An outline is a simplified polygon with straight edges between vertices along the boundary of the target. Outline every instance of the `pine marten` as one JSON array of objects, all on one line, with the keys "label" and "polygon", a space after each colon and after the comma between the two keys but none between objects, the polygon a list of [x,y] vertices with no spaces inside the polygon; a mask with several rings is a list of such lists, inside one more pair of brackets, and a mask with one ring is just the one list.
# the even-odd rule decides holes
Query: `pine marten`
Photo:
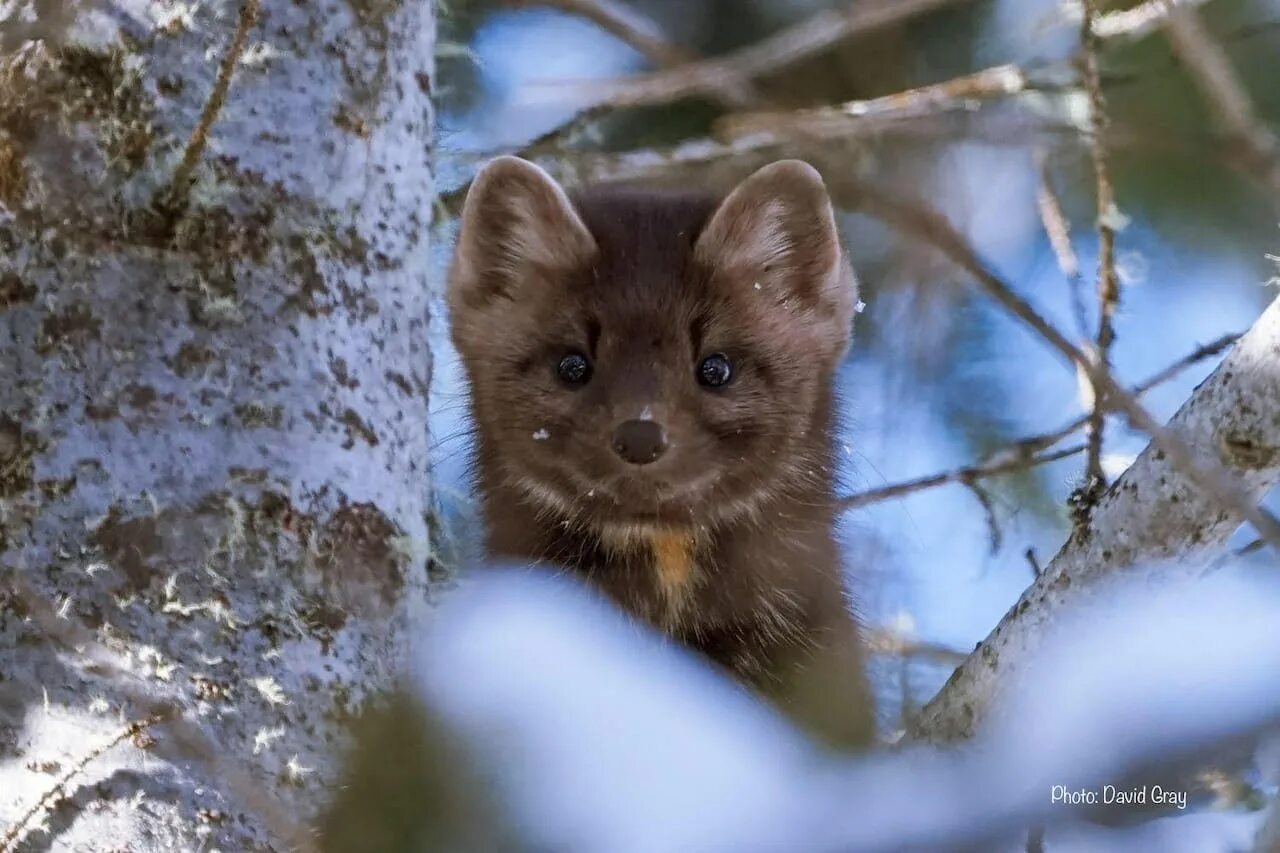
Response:
[{"label": "pine marten", "polygon": [[467,195],[448,284],[452,337],[468,377],[475,430],[474,469],[485,522],[487,556],[567,568],[635,616],[714,661],[830,739],[864,744],[871,735],[871,714],[858,629],[846,598],[835,531],[834,373],[850,342],[857,284],[839,241],[831,203],[819,173],[799,160],[778,161],[750,175],[724,198],[602,185],[569,195],[540,167],[516,157],[499,157],[480,171]]}]

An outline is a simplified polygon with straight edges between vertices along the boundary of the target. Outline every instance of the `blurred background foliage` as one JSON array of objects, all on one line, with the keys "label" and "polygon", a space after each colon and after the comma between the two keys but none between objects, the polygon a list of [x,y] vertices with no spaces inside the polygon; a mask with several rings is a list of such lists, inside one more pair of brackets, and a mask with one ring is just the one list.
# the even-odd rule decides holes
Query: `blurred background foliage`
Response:
[{"label": "blurred background foliage", "polygon": [[[1097,322],[1095,178],[1081,128],[1087,126],[1087,102],[1078,83],[1079,7],[1050,0],[960,0],[849,40],[755,80],[757,101],[775,113],[878,97],[1012,62],[1030,74],[1040,90],[817,141],[783,131],[764,159],[803,156],[819,167],[843,209],[842,172],[930,202],[960,226],[994,267],[1075,341],[1086,341]],[[1117,375],[1131,385],[1223,333],[1243,331],[1275,294],[1273,253],[1280,249],[1278,194],[1247,170],[1160,29],[1140,37],[1107,40],[1099,59],[1111,126],[1106,139],[1123,227],[1116,242],[1122,285],[1114,358]],[[841,222],[867,304],[842,381],[846,413],[847,489],[856,491],[973,462],[1025,435],[1051,430],[1088,409],[1074,372],[929,249],[860,213],[842,212]],[[850,567],[867,623],[965,651],[986,634],[1032,578],[1027,554],[1046,563],[1070,530],[1067,496],[1082,482],[1082,455],[983,482],[983,501],[959,484],[850,512],[847,528]],[[654,70],[637,51],[556,3],[449,0],[440,7],[438,164],[444,191],[461,187],[478,161],[495,152],[518,152],[589,105],[579,83]],[[648,19],[666,41],[692,56],[713,57],[743,48],[828,8],[857,10],[875,3],[826,0],[626,0],[625,7]],[[686,97],[668,104],[597,110],[582,131],[539,153],[572,165],[577,157],[670,148],[692,138],[723,138],[731,108],[711,97]],[[1263,123],[1280,125],[1280,3],[1269,0],[1212,0],[1198,7],[1200,19],[1225,49]],[[439,474],[459,526],[466,520],[465,427],[460,420],[464,392],[444,352],[436,389]],[[881,674],[890,726],[948,675],[936,661],[894,661]],[[1078,295],[1060,269],[1036,211],[1042,163],[1061,202],[1083,273]],[[762,159],[727,157],[653,179],[723,185],[744,177]],[[1157,414],[1167,418],[1214,365],[1208,359],[1145,398]],[[1106,462],[1113,478],[1146,442],[1117,421],[1107,429]],[[444,216],[439,263],[446,262],[450,221]],[[1130,9],[1134,1],[1099,3],[1103,13]],[[1088,317],[1082,331],[1072,300],[1082,298]]]}]

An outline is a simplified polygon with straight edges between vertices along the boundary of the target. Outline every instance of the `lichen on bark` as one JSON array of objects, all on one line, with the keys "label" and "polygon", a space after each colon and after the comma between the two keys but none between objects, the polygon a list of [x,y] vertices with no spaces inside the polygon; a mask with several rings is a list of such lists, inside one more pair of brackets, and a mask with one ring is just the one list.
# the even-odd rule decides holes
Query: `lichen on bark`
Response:
[{"label": "lichen on bark", "polygon": [[[91,637],[107,667],[45,635],[13,593],[0,600],[0,825],[14,820],[53,784],[52,766],[75,766],[76,744],[110,738],[148,714],[141,697],[170,705],[212,737],[223,757],[304,821],[326,802],[346,720],[387,685],[426,596],[427,546],[429,499],[426,398],[402,391],[430,381],[425,217],[432,200],[430,101],[415,82],[430,66],[434,29],[430,2],[380,2],[372,19],[343,2],[268,4],[248,37],[255,61],[239,61],[183,209],[159,210],[150,202],[169,179],[208,98],[239,13],[238,4],[124,4],[118,21],[84,13],[59,40],[35,41],[0,60],[0,385],[0,567]],[[182,850],[199,838],[224,849],[282,849],[257,809],[183,746],[170,720],[144,726],[153,749],[122,738],[80,769],[63,807],[23,828],[21,837],[95,849]],[[353,80],[360,80],[368,136],[353,140],[325,120],[348,98]]]}]

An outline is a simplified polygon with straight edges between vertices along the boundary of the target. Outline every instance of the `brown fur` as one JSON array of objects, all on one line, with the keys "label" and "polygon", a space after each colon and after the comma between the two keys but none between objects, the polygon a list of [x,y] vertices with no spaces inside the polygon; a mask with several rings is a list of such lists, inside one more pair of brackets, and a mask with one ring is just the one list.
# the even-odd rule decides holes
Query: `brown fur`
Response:
[{"label": "brown fur", "polygon": [[[485,510],[488,555],[549,563],[569,569],[631,612],[712,659],[764,693],[786,701],[809,691],[796,678],[821,671],[859,698],[840,724],[842,737],[866,738],[870,722],[857,630],[847,604],[834,532],[833,373],[849,342],[855,284],[838,242],[830,204],[818,174],[802,162],[784,161],[756,172],[725,199],[600,187],[569,198],[543,171],[516,158],[500,158],[480,173],[468,196],[449,286],[453,337],[470,380],[478,492]],[[659,421],[669,435],[669,450],[651,465],[627,465],[611,450],[610,436],[618,422],[638,418]],[[695,381],[698,362],[712,351],[728,354],[736,372],[726,387],[710,390]],[[585,385],[568,387],[556,379],[555,364],[569,350],[587,354],[595,372]]]}]

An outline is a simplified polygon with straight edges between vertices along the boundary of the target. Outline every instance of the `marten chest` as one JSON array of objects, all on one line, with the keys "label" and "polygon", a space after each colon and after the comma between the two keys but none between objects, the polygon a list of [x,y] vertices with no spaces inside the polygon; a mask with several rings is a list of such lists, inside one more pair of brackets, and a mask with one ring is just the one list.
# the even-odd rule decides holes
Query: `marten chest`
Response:
[{"label": "marten chest", "polygon": [[564,569],[600,592],[633,617],[743,674],[758,669],[761,661],[772,656],[772,650],[803,644],[814,622],[813,610],[823,604],[840,611],[844,610],[837,556],[830,532],[817,518],[807,525],[792,517],[785,529],[711,529],[703,527],[667,528],[620,525],[588,532],[563,526],[544,526],[506,516],[490,529],[489,551],[492,556],[508,556]]},{"label": "marten chest", "polygon": [[671,529],[625,529],[605,532],[600,536],[598,548],[588,555],[587,575],[623,607],[638,617],[668,632],[694,617],[698,609],[695,604],[699,591],[707,584],[714,559],[712,544],[692,531]]},{"label": "marten chest", "polygon": [[[811,588],[786,567],[799,568],[801,576],[812,574],[817,568],[798,554],[773,555],[764,547],[750,549],[736,539],[704,537],[682,531],[661,531],[630,535],[625,542],[614,542],[604,565],[595,567],[613,598],[632,614],[740,676],[747,682],[762,684],[819,638],[808,636],[812,627]],[[839,590],[832,590],[830,597],[839,601]]]}]

